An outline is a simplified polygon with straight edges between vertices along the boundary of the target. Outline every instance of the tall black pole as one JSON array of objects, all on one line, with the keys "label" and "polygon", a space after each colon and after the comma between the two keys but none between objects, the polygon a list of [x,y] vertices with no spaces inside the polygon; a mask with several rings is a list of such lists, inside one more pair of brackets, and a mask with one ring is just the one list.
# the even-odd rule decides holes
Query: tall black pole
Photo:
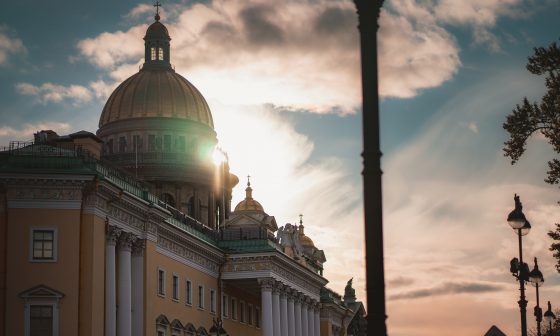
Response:
[{"label": "tall black pole", "polygon": [[537,336],[541,336],[541,328],[542,314],[540,309],[539,296],[539,285],[540,284],[536,283],[536,299],[537,303],[536,304],[536,308],[535,312],[537,324]]},{"label": "tall black pole", "polygon": [[[521,336],[527,336],[526,308],[527,304],[525,297],[525,285],[524,287],[525,282],[524,277],[520,275],[523,272],[520,272],[519,282],[520,284],[520,299],[518,302],[520,308],[521,320]],[[522,233],[521,235],[522,230],[518,228],[518,234],[520,263],[522,270],[524,267],[522,252]]]},{"label": "tall black pole", "polygon": [[387,336],[385,301],[384,267],[383,246],[381,159],[380,143],[379,116],[377,47],[377,41],[378,19],[383,0],[354,0],[358,12],[361,51],[362,91],[363,106],[362,111],[363,139],[363,159],[364,207],[365,229],[366,269],[366,281],[368,316],[367,336]]}]

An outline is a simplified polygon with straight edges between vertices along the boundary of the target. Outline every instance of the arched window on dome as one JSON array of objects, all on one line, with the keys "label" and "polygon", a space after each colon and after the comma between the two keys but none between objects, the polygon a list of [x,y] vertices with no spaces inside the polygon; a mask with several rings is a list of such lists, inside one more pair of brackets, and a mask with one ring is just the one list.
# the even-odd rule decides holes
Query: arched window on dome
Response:
[{"label": "arched window on dome", "polygon": [[164,59],[164,52],[163,48],[158,48],[158,60],[163,61]]},{"label": "arched window on dome", "polygon": [[151,60],[156,60],[156,49],[155,47],[151,47]]}]

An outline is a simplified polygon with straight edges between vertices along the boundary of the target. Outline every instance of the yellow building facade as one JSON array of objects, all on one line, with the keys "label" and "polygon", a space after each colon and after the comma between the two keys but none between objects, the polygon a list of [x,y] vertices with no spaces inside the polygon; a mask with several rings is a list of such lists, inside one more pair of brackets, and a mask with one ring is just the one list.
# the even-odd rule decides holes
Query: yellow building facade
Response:
[{"label": "yellow building facade", "polygon": [[145,34],[145,62],[143,68],[120,85],[109,98],[100,116],[99,129],[96,134],[83,131],[61,136],[52,131],[39,132],[32,143],[12,143],[0,156],[0,333],[4,335],[46,336],[132,336],[141,335],[170,336],[197,335],[330,336],[345,335],[357,311],[325,287],[328,281],[322,275],[325,256],[305,234],[303,223],[278,227],[276,221],[252,195],[253,190],[248,180],[245,199],[231,210],[231,191],[240,180],[229,172],[227,160],[212,163],[212,155],[217,142],[210,110],[201,93],[190,83],[171,68],[170,36],[157,15]]}]

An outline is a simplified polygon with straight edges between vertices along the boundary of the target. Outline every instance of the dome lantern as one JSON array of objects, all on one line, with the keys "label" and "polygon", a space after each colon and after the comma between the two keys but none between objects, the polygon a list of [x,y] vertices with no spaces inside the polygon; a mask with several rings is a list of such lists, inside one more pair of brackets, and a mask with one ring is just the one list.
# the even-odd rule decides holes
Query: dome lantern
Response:
[{"label": "dome lantern", "polygon": [[159,7],[162,5],[158,2],[153,6],[156,7],[155,22],[150,25],[147,30],[144,38],[145,44],[145,59],[144,68],[157,67],[171,68],[170,57],[170,37],[167,28],[160,22]]}]

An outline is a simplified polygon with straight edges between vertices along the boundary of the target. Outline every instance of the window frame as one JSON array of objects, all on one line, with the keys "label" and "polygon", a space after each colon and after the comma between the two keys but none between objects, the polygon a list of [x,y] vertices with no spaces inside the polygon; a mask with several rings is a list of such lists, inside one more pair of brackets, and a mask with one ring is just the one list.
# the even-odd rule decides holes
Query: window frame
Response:
[{"label": "window frame", "polygon": [[205,292],[204,288],[205,289],[203,284],[198,284],[198,288],[197,299],[198,297],[197,307],[198,309],[203,310],[205,309]]},{"label": "window frame", "polygon": [[193,291],[192,288],[192,280],[188,279],[186,279],[185,286],[185,304],[189,306],[192,306]]},{"label": "window frame", "polygon": [[253,304],[249,303],[247,303],[247,324],[249,325],[253,325]]},{"label": "window frame", "polygon": [[[28,261],[34,263],[53,263],[58,261],[58,229],[54,227],[31,227],[29,235],[29,250]],[[34,233],[37,231],[53,231],[52,252],[52,258],[34,258],[34,244],[35,242],[34,237]]]},{"label": "window frame", "polygon": [[221,310],[222,318],[228,318],[228,311],[229,299],[227,294],[222,294],[221,305]]},{"label": "window frame", "polygon": [[245,301],[241,300],[239,302],[239,322],[243,324],[245,324],[246,323],[245,318]]},{"label": "window frame", "polygon": [[235,297],[231,297],[230,301],[231,307],[232,308],[230,312],[230,316],[232,320],[237,320],[237,305],[238,303],[236,298]]},{"label": "window frame", "polygon": [[[162,267],[158,267],[158,271],[157,276],[158,276],[157,281],[157,295],[160,297],[165,297],[166,295],[166,270],[163,268]],[[163,274],[162,279],[161,278],[162,281],[160,283],[160,274]]]},{"label": "window frame", "polygon": [[210,313],[212,314],[216,314],[216,290],[214,289],[210,289]]},{"label": "window frame", "polygon": [[176,302],[179,302],[180,298],[180,278],[178,274],[177,273],[173,273],[172,280],[172,300]]},{"label": "window frame", "polygon": [[260,321],[261,317],[261,310],[259,306],[256,306],[255,309],[255,317],[254,319],[255,323],[255,327],[258,329],[260,329],[261,325]]}]

